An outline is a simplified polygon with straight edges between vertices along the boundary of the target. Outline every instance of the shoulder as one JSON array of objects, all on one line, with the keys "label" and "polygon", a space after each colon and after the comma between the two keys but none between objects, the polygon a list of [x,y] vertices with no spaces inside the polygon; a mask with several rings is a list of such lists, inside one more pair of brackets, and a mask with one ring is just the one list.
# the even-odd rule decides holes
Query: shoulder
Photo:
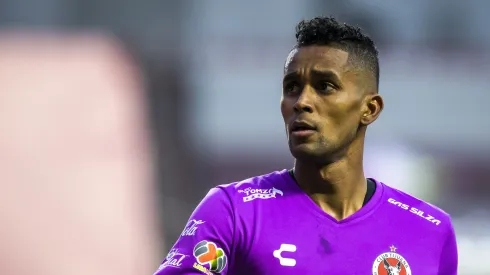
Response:
[{"label": "shoulder", "polygon": [[451,218],[449,214],[440,208],[428,202],[427,202],[400,190],[389,186],[385,184],[382,184],[384,189],[384,201],[394,208],[392,213],[400,212],[399,215],[409,215],[414,217],[417,222],[426,226],[422,226],[435,233],[442,233],[446,234],[453,230]]},{"label": "shoulder", "polygon": [[283,170],[281,171],[276,171],[266,174],[253,177],[247,179],[232,183],[221,185],[214,188],[223,191],[232,203],[252,201],[252,200],[264,198],[274,197],[277,195],[283,196],[283,192],[282,187],[285,176],[288,176],[288,170]]},{"label": "shoulder", "polygon": [[215,216],[219,214],[223,216],[234,216],[236,210],[236,206],[244,202],[257,201],[261,201],[261,199],[275,198],[279,196],[283,196],[283,190],[282,186],[284,177],[288,175],[287,169],[282,171],[277,171],[267,174],[253,177],[240,181],[232,183],[219,185],[210,189],[206,196],[202,200],[200,204],[195,208],[194,213],[204,214],[208,216]]}]

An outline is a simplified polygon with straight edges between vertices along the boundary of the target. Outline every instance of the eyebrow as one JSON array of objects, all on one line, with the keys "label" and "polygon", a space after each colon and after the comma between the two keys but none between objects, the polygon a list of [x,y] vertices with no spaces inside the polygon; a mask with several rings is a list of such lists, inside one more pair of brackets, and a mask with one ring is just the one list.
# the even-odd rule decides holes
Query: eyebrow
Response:
[{"label": "eyebrow", "polygon": [[[331,70],[312,69],[310,72],[311,75],[316,78],[326,78],[338,83],[339,81],[340,83],[340,78],[337,73]],[[283,78],[284,82],[285,81],[298,77],[300,75],[298,71],[292,71],[294,72],[287,73]]]}]

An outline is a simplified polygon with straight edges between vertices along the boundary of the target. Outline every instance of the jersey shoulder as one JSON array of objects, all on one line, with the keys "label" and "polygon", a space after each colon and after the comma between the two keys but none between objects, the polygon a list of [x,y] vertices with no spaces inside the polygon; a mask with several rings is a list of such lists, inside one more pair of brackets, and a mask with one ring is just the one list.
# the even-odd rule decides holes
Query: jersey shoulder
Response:
[{"label": "jersey shoulder", "polygon": [[241,181],[220,185],[215,187],[224,191],[232,201],[236,203],[253,201],[257,199],[263,199],[272,198],[278,196],[283,196],[284,177],[287,176],[288,170],[283,170],[281,171],[275,171],[270,173],[249,178]]},{"label": "jersey shoulder", "polygon": [[385,197],[387,197],[387,202],[399,208],[428,221],[440,228],[444,228],[443,232],[448,229],[452,228],[452,224],[450,215],[446,212],[440,208],[430,203],[409,194],[398,189],[389,186],[383,183],[384,187]]}]

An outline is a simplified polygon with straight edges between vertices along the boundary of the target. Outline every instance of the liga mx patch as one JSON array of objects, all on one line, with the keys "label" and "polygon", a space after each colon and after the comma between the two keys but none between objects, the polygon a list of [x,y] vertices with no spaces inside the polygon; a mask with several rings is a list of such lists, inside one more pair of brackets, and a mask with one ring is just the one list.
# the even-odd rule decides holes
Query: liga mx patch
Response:
[{"label": "liga mx patch", "polygon": [[378,256],[374,262],[372,268],[372,275],[412,275],[412,273],[409,265],[405,258],[396,252],[397,248],[392,245],[389,252],[384,253]]},{"label": "liga mx patch", "polygon": [[227,262],[227,257],[224,252],[224,250],[218,247],[215,243],[204,240],[195,245],[193,252],[193,254],[197,261],[201,266],[206,267],[210,271],[217,273],[221,272],[225,269]]}]

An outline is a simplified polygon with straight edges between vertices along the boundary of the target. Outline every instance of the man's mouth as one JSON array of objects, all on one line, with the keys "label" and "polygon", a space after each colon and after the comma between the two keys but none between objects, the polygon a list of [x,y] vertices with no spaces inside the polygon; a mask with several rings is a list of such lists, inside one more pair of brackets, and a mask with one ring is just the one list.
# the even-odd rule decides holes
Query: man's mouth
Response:
[{"label": "man's mouth", "polygon": [[312,124],[305,121],[294,121],[291,125],[290,129],[290,133],[295,136],[307,136],[311,135],[317,131],[316,127]]}]

